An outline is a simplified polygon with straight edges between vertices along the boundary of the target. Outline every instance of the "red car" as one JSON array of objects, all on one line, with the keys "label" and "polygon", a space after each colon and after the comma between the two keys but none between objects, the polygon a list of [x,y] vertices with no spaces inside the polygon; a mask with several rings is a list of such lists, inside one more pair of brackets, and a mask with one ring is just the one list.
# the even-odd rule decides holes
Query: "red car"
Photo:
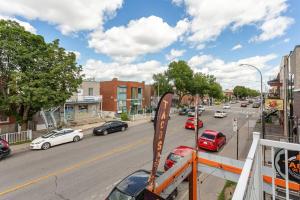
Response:
[{"label": "red car", "polygon": [[226,136],[222,133],[217,131],[209,130],[205,130],[202,135],[198,138],[198,146],[201,148],[213,151],[219,151],[219,150],[222,146],[226,144]]},{"label": "red car", "polygon": [[[188,129],[193,129],[194,130],[195,129],[194,122],[194,117],[189,117],[191,118],[188,118],[185,124],[185,128]],[[198,122],[198,127],[201,128],[203,127],[203,123],[200,119]]]},{"label": "red car", "polygon": [[192,147],[184,146],[178,146],[169,154],[165,162],[164,168],[166,172],[169,169],[182,158],[192,153],[194,149]]}]

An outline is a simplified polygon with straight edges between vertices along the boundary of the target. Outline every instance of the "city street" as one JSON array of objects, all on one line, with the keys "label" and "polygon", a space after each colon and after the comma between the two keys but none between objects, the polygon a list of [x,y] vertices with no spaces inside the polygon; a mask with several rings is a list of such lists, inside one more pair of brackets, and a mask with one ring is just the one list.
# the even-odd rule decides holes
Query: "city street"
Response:
[{"label": "city street", "polygon": [[[15,199],[30,200],[34,199],[43,200],[54,200],[62,199],[81,200],[104,199],[116,183],[121,179],[138,169],[146,169],[150,170],[152,157],[153,124],[148,122],[147,123],[131,127],[126,131],[104,136],[94,136],[88,137],[77,143],[71,143],[55,147],[45,151],[29,151],[14,155],[0,162],[1,179],[0,184],[0,200],[17,200]],[[204,128],[200,129],[200,133],[205,129],[211,129],[223,132],[227,137],[228,142],[234,135],[232,129],[232,123],[233,117],[237,117],[239,122],[239,127],[247,122],[246,113],[258,113],[258,109],[250,108],[239,108],[240,104],[234,104],[229,112],[228,117],[221,119],[215,119],[212,112],[219,107],[214,107],[205,111],[200,118],[204,123]],[[168,127],[163,154],[160,165],[162,170],[165,158],[170,151],[177,146],[182,145],[194,146],[194,131],[184,129],[184,124],[187,116],[171,116]],[[179,195],[181,199],[189,199],[183,195],[186,194],[186,187],[181,187]],[[229,146],[232,153],[232,158],[235,158],[235,146]],[[210,190],[216,190],[212,186]]]}]

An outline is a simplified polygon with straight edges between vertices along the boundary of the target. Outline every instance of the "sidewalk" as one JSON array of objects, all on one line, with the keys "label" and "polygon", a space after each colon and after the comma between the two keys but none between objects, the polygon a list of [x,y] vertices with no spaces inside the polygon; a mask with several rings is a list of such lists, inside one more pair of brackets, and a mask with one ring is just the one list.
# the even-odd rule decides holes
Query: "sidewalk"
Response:
[{"label": "sidewalk", "polygon": [[[100,123],[89,124],[78,126],[74,126],[69,128],[76,129],[80,129],[83,131],[84,137],[88,137],[92,135],[93,134],[92,131],[87,131],[94,128],[95,127],[100,126],[106,122],[98,122]],[[26,143],[22,144],[16,145],[11,145],[10,147],[12,151],[12,155],[13,154],[24,152],[30,150],[30,143]],[[142,119],[138,119],[134,121],[129,121],[127,122],[129,127],[131,127],[139,125],[150,121],[150,116],[146,116],[146,117]],[[108,121],[112,119],[107,120]],[[38,137],[37,135],[36,137]]]},{"label": "sidewalk", "polygon": [[[217,200],[218,196],[221,192],[225,184],[226,180],[207,174],[202,173],[199,178],[200,180],[200,195],[201,199]],[[245,161],[243,160],[245,160],[252,142],[252,133],[256,123],[256,119],[252,117],[249,121],[249,136],[248,133],[248,122],[246,122],[243,126],[239,128],[239,160]],[[236,159],[236,148],[237,138],[235,134],[228,142],[224,147],[223,150],[217,155],[225,156],[231,158]]]}]

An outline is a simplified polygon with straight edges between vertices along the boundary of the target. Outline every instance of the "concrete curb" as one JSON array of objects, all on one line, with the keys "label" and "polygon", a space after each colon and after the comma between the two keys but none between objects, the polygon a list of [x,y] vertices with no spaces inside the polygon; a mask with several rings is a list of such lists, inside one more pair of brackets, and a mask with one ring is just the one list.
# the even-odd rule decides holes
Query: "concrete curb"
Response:
[{"label": "concrete curb", "polygon": [[[11,156],[14,155],[28,151],[32,150],[30,148],[30,143],[26,143],[26,144],[17,145],[13,145],[10,147],[12,152],[11,155]],[[150,121],[150,119],[141,119],[143,120],[138,120],[134,122],[128,123],[130,127],[132,127],[140,125],[146,123]],[[88,138],[93,136],[93,132],[91,131],[92,132],[84,133],[84,137],[84,138]],[[90,128],[83,129],[82,128],[83,132],[86,131],[93,130],[94,127],[92,127]],[[23,145],[22,146],[22,147],[19,146]],[[15,150],[14,148],[15,146]]]}]

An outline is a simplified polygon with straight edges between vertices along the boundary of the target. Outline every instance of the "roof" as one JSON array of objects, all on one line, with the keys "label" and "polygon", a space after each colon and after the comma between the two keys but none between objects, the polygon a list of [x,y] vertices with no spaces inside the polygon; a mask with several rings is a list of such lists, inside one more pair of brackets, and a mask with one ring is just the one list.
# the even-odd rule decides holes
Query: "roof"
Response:
[{"label": "roof", "polygon": [[213,134],[211,135],[216,135],[220,132],[217,131],[211,130],[206,130],[202,133]]},{"label": "roof", "polygon": [[171,152],[177,155],[184,156],[188,155],[189,154],[193,152],[191,151],[195,150],[191,147],[187,146],[179,146],[177,147]]},{"label": "roof", "polygon": [[119,183],[116,187],[121,191],[131,196],[137,196],[140,192],[144,190],[148,184],[148,180],[150,173],[149,171],[143,170],[139,170],[135,172],[128,176]]}]

